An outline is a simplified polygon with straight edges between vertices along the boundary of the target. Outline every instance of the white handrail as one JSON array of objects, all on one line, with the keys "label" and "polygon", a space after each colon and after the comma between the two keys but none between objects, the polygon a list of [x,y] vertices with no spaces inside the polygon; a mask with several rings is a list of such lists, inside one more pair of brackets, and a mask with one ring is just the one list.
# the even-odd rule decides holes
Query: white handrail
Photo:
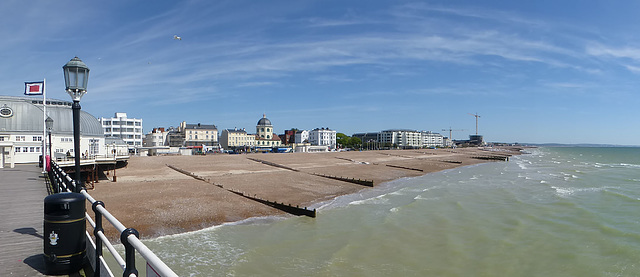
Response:
[{"label": "white handrail", "polygon": [[[127,237],[127,242],[133,246],[154,270],[162,276],[167,277],[177,277],[178,275],[170,268],[142,242],[134,235],[132,234]],[[95,209],[117,229],[119,233],[123,233],[127,228],[102,205],[96,205]],[[98,231],[97,236],[104,244],[123,270],[126,270],[126,263],[111,244],[102,231]],[[97,201],[82,187],[81,192],[92,205]],[[76,185],[74,180],[67,174],[61,171],[66,180]],[[96,227],[95,223],[91,218],[89,214],[85,213],[85,216],[88,220],[91,226]],[[71,192],[71,190],[67,187],[67,191]],[[135,277],[135,274],[129,275]]]}]

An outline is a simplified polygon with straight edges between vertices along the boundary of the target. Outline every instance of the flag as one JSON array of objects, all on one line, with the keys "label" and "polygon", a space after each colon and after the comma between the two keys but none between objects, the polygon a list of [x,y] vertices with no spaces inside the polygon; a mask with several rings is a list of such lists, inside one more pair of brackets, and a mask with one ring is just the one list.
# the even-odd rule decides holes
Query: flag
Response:
[{"label": "flag", "polygon": [[25,95],[43,95],[44,91],[44,81],[39,81],[41,82],[25,82]]}]

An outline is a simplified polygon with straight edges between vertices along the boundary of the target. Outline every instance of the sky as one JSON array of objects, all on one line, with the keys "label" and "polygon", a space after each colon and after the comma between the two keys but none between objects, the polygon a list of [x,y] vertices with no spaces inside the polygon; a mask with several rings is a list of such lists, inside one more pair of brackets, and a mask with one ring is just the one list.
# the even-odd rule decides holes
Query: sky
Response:
[{"label": "sky", "polygon": [[90,67],[88,91],[81,101],[82,109],[97,117],[112,117],[117,112],[125,112],[130,118],[142,118],[145,133],[156,127],[178,126],[181,122],[215,124],[219,130],[237,127],[252,132],[264,113],[271,121],[277,134],[292,128],[304,129],[327,128],[347,134],[395,129],[426,130],[448,135],[451,128],[453,139],[465,139],[476,132],[476,113],[478,118],[478,133],[491,142],[548,143],[579,143],[640,145],[640,25],[640,1],[336,1],[332,0],[314,1],[209,1],[137,1],[3,0],[0,6],[0,95],[23,96],[24,82],[47,79],[47,97],[70,100],[64,89],[62,66],[76,55]]}]

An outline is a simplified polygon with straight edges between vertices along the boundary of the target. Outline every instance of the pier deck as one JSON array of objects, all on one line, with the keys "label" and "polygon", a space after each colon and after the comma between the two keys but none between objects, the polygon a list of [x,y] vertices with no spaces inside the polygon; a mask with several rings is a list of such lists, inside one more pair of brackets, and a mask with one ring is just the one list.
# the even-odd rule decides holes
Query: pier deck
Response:
[{"label": "pier deck", "polygon": [[44,276],[43,247],[43,200],[48,195],[42,170],[37,164],[18,164],[13,168],[0,168],[0,276]]}]

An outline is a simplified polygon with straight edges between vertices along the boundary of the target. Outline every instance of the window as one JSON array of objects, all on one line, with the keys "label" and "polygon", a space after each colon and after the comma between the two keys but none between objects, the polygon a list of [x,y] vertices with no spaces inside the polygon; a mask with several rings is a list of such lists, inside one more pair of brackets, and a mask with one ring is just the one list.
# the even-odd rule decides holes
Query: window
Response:
[{"label": "window", "polygon": [[29,152],[35,152],[35,147],[29,147]]},{"label": "window", "polygon": [[25,136],[16,136],[16,141],[25,141]]},{"label": "window", "polygon": [[16,147],[15,152],[17,153],[21,152],[21,147]]},{"label": "window", "polygon": [[0,137],[0,141],[5,141],[5,137],[1,136]]}]

